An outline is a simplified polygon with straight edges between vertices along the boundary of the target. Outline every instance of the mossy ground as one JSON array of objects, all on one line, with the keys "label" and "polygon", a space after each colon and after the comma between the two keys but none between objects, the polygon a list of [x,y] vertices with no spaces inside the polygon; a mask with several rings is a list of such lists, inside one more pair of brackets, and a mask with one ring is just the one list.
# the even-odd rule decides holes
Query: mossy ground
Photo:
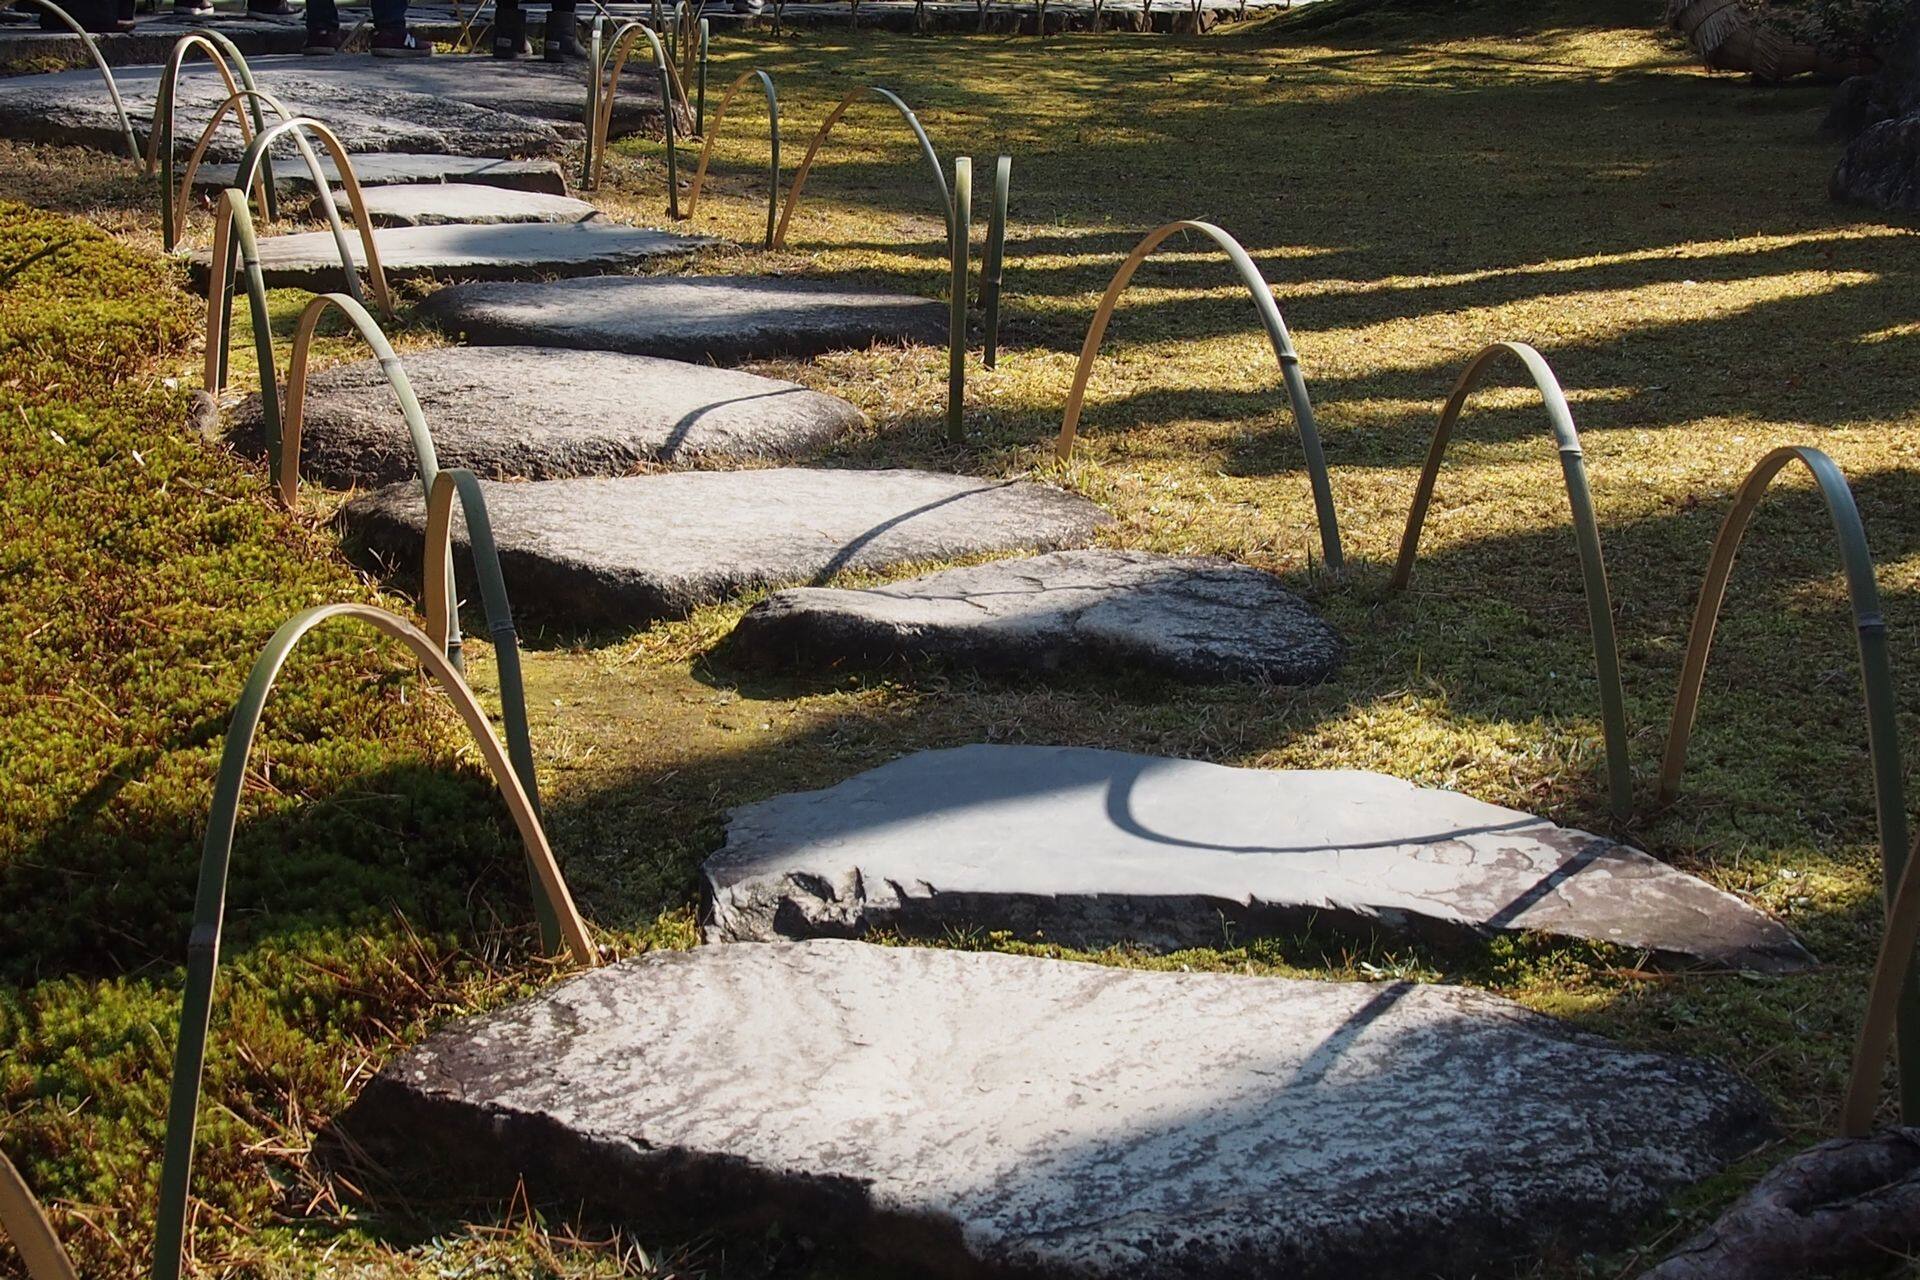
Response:
[{"label": "mossy ground", "polygon": [[[735,803],[835,781],[905,750],[980,740],[1094,744],[1261,766],[1374,768],[1621,835],[1756,902],[1794,926],[1825,963],[1792,979],[1651,975],[1635,957],[1509,942],[1464,955],[1296,940],[1103,962],[1474,982],[1634,1044],[1708,1054],[1752,1078],[1780,1109],[1784,1149],[1830,1131],[1877,935],[1878,873],[1853,640],[1824,510],[1799,476],[1786,477],[1756,523],[1732,586],[1682,799],[1658,810],[1650,786],[1706,549],[1740,476],[1775,444],[1816,444],[1849,472],[1878,560],[1908,741],[1920,702],[1920,344],[1910,226],[1827,203],[1819,88],[1762,89],[1697,72],[1641,5],[1535,6],[1447,5],[1294,32],[1285,19],[1215,37],[940,38],[831,33],[721,40],[715,86],[758,64],[779,80],[790,171],[814,124],[849,86],[885,83],[914,105],[943,155],[1015,156],[1005,347],[998,370],[970,373],[966,448],[942,442],[943,351],[884,349],[760,367],[854,398],[874,424],[823,461],[1054,477],[1112,509],[1116,545],[1233,555],[1288,575],[1353,641],[1343,673],[1319,688],[1187,687],[1094,672],[994,682],[934,669],[788,680],[744,676],[708,655],[747,601],[634,636],[535,633],[526,662],[553,837],[589,917],[622,949],[690,942],[695,870]],[[330,550],[318,493],[298,521],[270,514],[258,472],[183,435],[181,396],[155,379],[185,363],[171,279],[157,268],[136,324],[174,335],[110,376],[119,390],[10,389],[28,410],[97,424],[92,452],[34,466],[44,498],[0,479],[8,564],[32,529],[75,565],[0,630],[0,652],[36,655],[38,623],[91,598],[120,631],[75,639],[26,692],[62,732],[20,735],[39,772],[6,796],[3,890],[23,885],[0,1004],[0,1125],[94,1273],[132,1275],[144,1254],[185,889],[223,707],[272,623],[311,598],[374,594]],[[208,1271],[408,1275],[831,1270],[794,1241],[657,1237],[589,1249],[505,1206],[368,1206],[305,1173],[309,1137],[396,1043],[537,981],[512,854],[449,732],[399,664],[346,642],[295,675],[234,898],[244,926],[218,1027],[198,1241]],[[1479,395],[1448,457],[1411,592],[1384,587],[1439,404],[1471,351],[1500,337],[1533,341],[1558,369],[1583,433],[1612,578],[1642,807],[1625,828],[1606,816],[1591,649],[1560,473],[1536,400],[1515,387]],[[693,269],[818,273],[940,293],[941,225],[918,148],[883,107],[857,108],[822,152],[786,250],[703,256]],[[1056,470],[1049,449],[1086,322],[1115,265],[1145,229],[1179,216],[1211,219],[1242,238],[1278,291],[1317,403],[1352,571],[1323,575],[1299,444],[1247,298],[1204,244],[1169,243],[1126,294],[1095,376],[1078,461]],[[147,193],[99,155],[0,144],[0,193],[91,218],[151,252]],[[753,245],[765,218],[759,107],[740,98],[694,226]],[[1517,1274],[1612,1278],[1722,1204],[1765,1160],[1710,1185],[1606,1257],[1553,1257]],[[645,222],[664,212],[658,145],[621,143],[602,203]],[[158,449],[183,481],[140,488]],[[108,511],[139,536],[92,546]],[[1045,949],[1045,941],[983,937],[955,943]],[[301,299],[279,293],[276,324],[289,329]],[[196,549],[226,519],[225,554]]]}]

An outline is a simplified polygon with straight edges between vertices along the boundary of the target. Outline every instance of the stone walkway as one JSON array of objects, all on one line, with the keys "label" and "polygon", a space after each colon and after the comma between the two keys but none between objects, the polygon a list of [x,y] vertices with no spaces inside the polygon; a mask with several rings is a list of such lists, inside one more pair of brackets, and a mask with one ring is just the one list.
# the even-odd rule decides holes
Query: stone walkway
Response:
[{"label": "stone walkway", "polygon": [[622,1225],[808,1238],[833,1255],[859,1251],[917,1274],[1135,1280],[1269,1276],[1300,1280],[1381,1280],[1518,1273],[1540,1251],[1608,1248],[1684,1186],[1716,1172],[1769,1137],[1764,1103],[1731,1073],[1695,1060],[1625,1049],[1489,994],[1438,985],[1335,982],[1133,970],[1010,955],[824,941],[716,946],[655,954],[579,975],[514,1008],[445,1029],[386,1067],[338,1121],[341,1131],[377,1163],[489,1198],[582,1204]]},{"label": "stone walkway", "polygon": [[1459,945],[1499,934],[1531,933],[1608,943],[1673,961],[1757,972],[1805,968],[1812,959],[1788,931],[1754,907],[1627,846],[1461,795],[1363,771],[1247,769],[1084,748],[977,745],[909,755],[825,790],[778,797],[732,811],[725,846],[704,865],[709,940],[855,936],[873,929],[936,937],[977,930],[1089,948],[1133,944],[1165,950],[1308,933],[1365,940],[1375,933]]}]

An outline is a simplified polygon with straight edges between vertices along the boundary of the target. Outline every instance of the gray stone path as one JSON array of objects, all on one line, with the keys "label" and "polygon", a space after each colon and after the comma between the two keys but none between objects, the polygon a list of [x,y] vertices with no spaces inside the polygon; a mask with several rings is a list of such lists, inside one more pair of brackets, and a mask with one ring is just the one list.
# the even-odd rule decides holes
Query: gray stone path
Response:
[{"label": "gray stone path", "polygon": [[[367,187],[362,190],[362,202],[371,222],[377,227],[406,226],[480,225],[511,223],[577,223],[597,216],[595,205],[572,197],[535,192],[505,190],[491,186],[456,183],[425,183]],[[351,202],[342,201],[343,211]],[[317,197],[315,215],[319,216]]]},{"label": "gray stone path", "polygon": [[[403,363],[434,437],[440,465],[465,467],[484,477],[543,479],[627,473],[648,462],[721,466],[730,461],[794,457],[817,449],[864,422],[863,414],[843,400],[790,383],[732,370],[622,354],[511,347],[481,348],[454,347],[409,353]],[[413,449],[379,363],[370,359],[325,368],[312,376],[303,417],[302,475],[339,487],[403,480],[418,474]],[[234,415],[238,437],[257,446],[264,439],[259,397],[248,395]]]},{"label": "gray stone path", "polygon": [[1087,550],[989,562],[865,589],[801,588],[778,592],[743,615],[730,640],[731,657],[743,662],[790,671],[813,672],[928,657],[981,670],[1041,673],[1059,670],[1146,670],[1193,680],[1265,678],[1288,684],[1314,683],[1330,674],[1344,653],[1339,635],[1272,574],[1220,558],[1176,557],[1142,552]]},{"label": "gray stone path", "polygon": [[[310,114],[332,126],[350,152],[437,152],[488,157],[558,154],[568,139],[582,135],[586,90],[584,76],[575,69],[532,61],[506,63],[485,56],[379,61],[366,54],[317,59],[293,55],[250,59],[261,87],[276,94],[296,113]],[[124,152],[118,120],[93,69],[0,79],[0,135],[31,140],[76,143]],[[226,93],[216,73],[195,60],[180,84],[174,122],[175,142],[184,155]],[[143,125],[151,116],[162,68],[148,65],[115,71],[129,112]],[[618,95],[613,130],[618,135],[660,125],[659,103],[636,91]],[[237,129],[224,127],[210,152],[216,159],[235,160],[242,150]]]},{"label": "gray stone path", "polygon": [[743,276],[665,277],[628,276],[513,284],[480,284],[440,290],[422,303],[419,313],[470,342],[608,350],[722,364],[783,355],[802,356],[893,341],[945,343],[948,307],[937,300],[851,288],[831,282]]},{"label": "gray stone path", "polygon": [[1383,1280],[1496,1274],[1549,1248],[1610,1247],[1680,1190],[1758,1145],[1768,1133],[1763,1101],[1729,1072],[1697,1060],[1626,1049],[1491,995],[1458,988],[1124,970],[1010,955],[828,941],[660,952],[574,977],[527,1003],[443,1030],[387,1066],[337,1124],[379,1163],[502,1199],[523,1187],[533,1202],[585,1203],[623,1224],[758,1234],[774,1224],[827,1246],[863,1250],[918,1274],[1144,1280],[1269,1276],[1300,1280]]},{"label": "gray stone path", "polygon": [[[573,224],[527,223],[387,228],[375,233],[383,268],[389,280],[417,278],[502,280],[531,276],[574,275],[628,269],[653,259],[688,254],[714,243],[709,239],[595,220]],[[330,230],[261,237],[258,257],[268,287],[298,287],[317,291],[344,287],[336,242]],[[205,288],[211,250],[202,248],[189,256],[197,286]],[[358,236],[349,228],[348,240],[356,267],[365,262]]]},{"label": "gray stone path", "polygon": [[726,844],[703,867],[711,939],[852,935],[873,928],[936,936],[951,928],[997,930],[1087,947],[1129,942],[1169,950],[1319,929],[1359,935],[1372,931],[1444,942],[1528,931],[1646,950],[1661,958],[1768,972],[1805,967],[1812,960],[1789,932],[1755,907],[1631,848],[1509,809],[1364,771],[1262,771],[1085,748],[978,745],[909,755],[824,790],[783,796],[732,810]]},{"label": "gray stone path", "polygon": [[[413,184],[455,183],[560,196],[567,195],[567,182],[557,162],[543,159],[509,159],[387,152],[353,154],[352,165],[357,179],[365,187]],[[275,164],[275,181],[277,189],[310,192],[316,190],[303,159]],[[223,189],[237,182],[237,165],[230,163],[204,164],[195,174],[196,189]],[[331,184],[340,182],[339,172],[330,155],[320,153],[322,174]]]},{"label": "gray stone path", "polygon": [[[883,570],[903,564],[975,555],[1084,545],[1108,518],[1086,498],[1029,482],[1001,482],[914,470],[853,471],[782,468],[515,483],[482,483],[514,607],[567,626],[630,625],[678,615],[759,588],[825,580],[843,569]],[[354,499],[340,517],[374,555],[390,564],[418,567],[424,531],[424,505],[417,483],[401,483]]]}]

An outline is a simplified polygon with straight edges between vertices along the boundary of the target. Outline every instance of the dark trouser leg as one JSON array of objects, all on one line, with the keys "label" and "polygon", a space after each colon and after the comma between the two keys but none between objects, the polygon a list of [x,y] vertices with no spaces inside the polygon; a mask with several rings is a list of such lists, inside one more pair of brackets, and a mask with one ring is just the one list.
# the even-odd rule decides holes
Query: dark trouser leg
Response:
[{"label": "dark trouser leg", "polygon": [[394,31],[405,32],[407,24],[408,0],[372,0],[372,20],[376,31]]},{"label": "dark trouser leg", "polygon": [[305,12],[305,21],[309,33],[322,33],[337,30],[340,24],[335,0],[309,0]]}]

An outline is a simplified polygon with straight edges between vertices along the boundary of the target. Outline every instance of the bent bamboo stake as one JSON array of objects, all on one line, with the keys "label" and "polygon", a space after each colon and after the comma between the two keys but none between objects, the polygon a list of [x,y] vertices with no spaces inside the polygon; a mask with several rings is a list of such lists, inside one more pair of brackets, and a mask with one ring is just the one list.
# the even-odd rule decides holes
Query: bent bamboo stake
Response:
[{"label": "bent bamboo stake", "polygon": [[0,1230],[13,1242],[31,1280],[77,1280],[77,1273],[44,1212],[17,1170],[4,1153],[0,1153]]},{"label": "bent bamboo stake", "polygon": [[848,92],[830,113],[814,136],[792,183],[773,240],[773,248],[784,248],[788,228],[803,191],[816,154],[834,127],[849,108],[864,96],[875,95],[895,108],[917,139],[933,177],[950,238],[953,230],[953,199],[938,155],[914,112],[894,92],[878,86],[867,86]]},{"label": "bent bamboo stake", "polygon": [[62,7],[51,0],[28,0],[50,13],[82,42],[95,68],[105,85],[119,121],[130,158],[138,165],[142,159],[142,153],[116,81],[93,36]]},{"label": "bent bamboo stake", "polygon": [[1090,376],[1103,338],[1118,301],[1145,258],[1176,232],[1192,230],[1210,238],[1226,255],[1255,304],[1277,360],[1300,434],[1314,497],[1324,560],[1329,569],[1338,573],[1343,566],[1340,537],[1327,468],[1311,403],[1295,350],[1270,286],[1239,241],[1218,226],[1203,221],[1181,220],[1165,224],[1144,237],[1117,270],[1099,304],[1086,337],[1063,414],[1063,423],[1056,445],[1056,457],[1063,462],[1070,460]]},{"label": "bent bamboo stake", "polygon": [[1617,819],[1629,816],[1632,806],[1632,783],[1623,692],[1607,575],[1582,449],[1563,390],[1544,358],[1529,344],[1499,341],[1484,348],[1468,362],[1443,410],[1414,496],[1390,589],[1399,592],[1410,582],[1424,520],[1451,434],[1467,400],[1496,360],[1509,354],[1525,367],[1542,399],[1561,462],[1579,552],[1601,702],[1611,808]]},{"label": "bent bamboo stake", "polygon": [[714,113],[711,128],[705,133],[702,148],[689,192],[686,214],[690,219],[696,212],[712,152],[721,132],[726,112],[738,90],[750,78],[758,77],[766,100],[769,134],[768,190],[765,247],[771,249],[774,243],[775,226],[780,194],[780,112],[774,81],[764,70],[752,69],[740,74],[724,93]]},{"label": "bent bamboo stake", "polygon": [[270,692],[287,658],[309,632],[332,619],[345,618],[363,622],[406,646],[447,695],[469,731],[521,837],[533,875],[560,925],[569,951],[577,964],[593,967],[598,956],[530,802],[479,703],[434,640],[405,620],[384,610],[361,604],[332,604],[306,610],[283,623],[257,658],[235,709],[223,747],[203,850],[169,1106],[152,1274],[155,1280],[180,1280],[197,1116],[226,903],[226,891],[239,803],[251,750]]}]

